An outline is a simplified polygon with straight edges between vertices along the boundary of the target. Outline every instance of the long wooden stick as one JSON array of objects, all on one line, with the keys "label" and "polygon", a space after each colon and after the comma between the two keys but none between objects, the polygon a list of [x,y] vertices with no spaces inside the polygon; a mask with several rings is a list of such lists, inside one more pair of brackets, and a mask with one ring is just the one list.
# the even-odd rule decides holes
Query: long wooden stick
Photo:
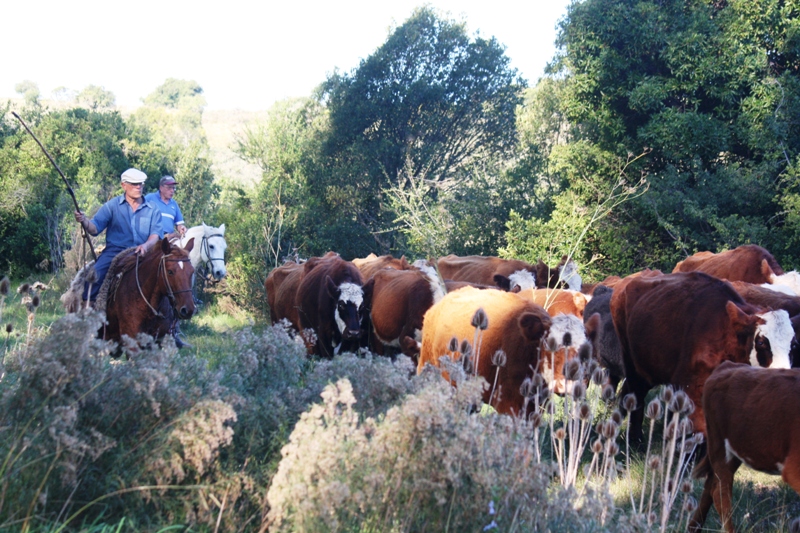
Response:
[{"label": "long wooden stick", "polygon": [[[17,119],[36,142],[63,179],[77,211],[81,211],[78,205],[74,192],[65,175],[53,158],[21,117],[17,113],[12,111],[12,115]],[[81,231],[89,246],[89,249],[95,261],[98,260],[90,237],[81,224]]]}]

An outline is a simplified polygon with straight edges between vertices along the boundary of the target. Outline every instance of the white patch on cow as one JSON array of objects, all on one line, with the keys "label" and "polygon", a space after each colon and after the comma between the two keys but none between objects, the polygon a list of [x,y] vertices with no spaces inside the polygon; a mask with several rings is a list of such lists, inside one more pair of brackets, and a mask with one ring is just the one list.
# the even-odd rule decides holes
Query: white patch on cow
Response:
[{"label": "white patch on cow", "polygon": [[778,285],[770,283],[764,283],[759,285],[760,287],[768,289],[778,293],[785,294],[791,296],[797,296],[794,290],[790,287],[786,285]]},{"label": "white patch on cow", "polygon": [[411,265],[417,268],[428,278],[431,288],[434,303],[438,303],[444,296],[444,291],[439,277],[435,269],[425,260],[417,260]]},{"label": "white patch on cow", "polygon": [[774,285],[785,286],[790,288],[795,296],[800,296],[800,274],[796,271],[785,272],[783,275],[777,275],[773,277],[772,282]]},{"label": "white patch on cow", "polygon": [[509,276],[510,288],[513,291],[517,286],[521,290],[536,289],[536,285],[535,274],[526,270],[518,270]]},{"label": "white patch on cow", "polygon": [[552,318],[552,324],[548,334],[545,346],[556,345],[559,349],[563,347],[563,339],[566,333],[571,333],[571,338],[570,347],[578,348],[587,341],[583,322],[576,316],[569,314],[560,313]]},{"label": "white patch on cow", "polygon": [[746,458],[738,454],[731,445],[728,439],[725,439],[725,444],[726,462],[729,463],[735,458],[739,460],[743,463],[749,467],[751,465]]},{"label": "white patch on cow", "polygon": [[582,287],[582,279],[578,272],[578,268],[575,262],[570,259],[562,268],[560,272],[560,279],[567,284],[570,290],[576,291],[580,291]]},{"label": "white patch on cow", "polygon": [[[756,327],[756,336],[761,335],[768,339],[770,344],[772,355],[772,363],[768,368],[791,368],[791,362],[789,356],[791,348],[791,342],[795,335],[787,310],[779,310],[777,311],[771,311],[756,315],[764,320],[764,323]],[[759,366],[757,358],[757,353],[755,345],[750,354],[750,364],[753,366]]]},{"label": "white patch on cow", "polygon": [[334,355],[338,355],[341,349],[342,345],[341,341],[334,349]]},{"label": "white patch on cow", "polygon": [[378,335],[376,331],[373,330],[376,338],[385,346],[400,348],[400,341],[399,337],[395,339],[391,340],[384,339]]},{"label": "white patch on cow", "polygon": [[[340,294],[338,302],[353,303],[358,308],[360,307],[363,301],[363,290],[361,286],[346,281],[339,286],[339,290]],[[337,304],[334,315],[335,320],[341,334],[343,334],[346,328],[346,325],[339,315]]]}]

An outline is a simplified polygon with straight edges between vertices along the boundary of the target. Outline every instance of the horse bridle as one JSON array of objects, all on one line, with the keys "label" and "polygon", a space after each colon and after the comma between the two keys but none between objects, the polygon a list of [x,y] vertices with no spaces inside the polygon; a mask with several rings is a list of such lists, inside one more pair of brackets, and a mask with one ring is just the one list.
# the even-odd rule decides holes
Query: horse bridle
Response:
[{"label": "horse bridle", "polygon": [[[162,255],[162,256],[159,262],[159,274],[163,273],[164,279],[167,289],[167,296],[171,305],[174,310],[175,304],[175,295],[186,292],[191,292],[192,288],[175,291],[173,291],[169,281],[166,266],[166,262],[191,262],[188,257],[180,259],[174,258],[169,258],[169,255]],[[153,307],[143,293],[140,283],[138,274],[139,256],[137,253],[136,258],[135,276],[139,292],[144,301],[154,314],[156,316],[162,318],[166,318]]]},{"label": "horse bridle", "polygon": [[[201,243],[201,254],[205,251],[206,259],[203,263],[202,268],[203,278],[210,282],[217,282],[213,277],[213,261],[222,261],[224,265],[224,258],[212,258],[211,256],[208,242],[210,238],[219,237],[224,239],[224,235],[219,233],[215,234],[209,235],[203,235]],[[212,272],[212,279],[208,279],[209,268]]]}]

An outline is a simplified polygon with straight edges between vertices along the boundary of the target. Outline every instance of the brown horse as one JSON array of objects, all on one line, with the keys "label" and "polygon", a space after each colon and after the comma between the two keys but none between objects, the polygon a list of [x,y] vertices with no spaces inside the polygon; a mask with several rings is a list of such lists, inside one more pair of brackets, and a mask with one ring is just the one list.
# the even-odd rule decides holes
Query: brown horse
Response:
[{"label": "brown horse", "polygon": [[184,248],[172,244],[165,238],[142,257],[128,251],[122,252],[105,279],[109,280],[106,308],[107,324],[100,332],[102,338],[119,342],[124,334],[134,339],[140,333],[145,333],[159,339],[171,331],[176,319],[190,319],[195,310],[191,289],[192,276],[194,272],[189,256],[194,244],[193,238]]}]

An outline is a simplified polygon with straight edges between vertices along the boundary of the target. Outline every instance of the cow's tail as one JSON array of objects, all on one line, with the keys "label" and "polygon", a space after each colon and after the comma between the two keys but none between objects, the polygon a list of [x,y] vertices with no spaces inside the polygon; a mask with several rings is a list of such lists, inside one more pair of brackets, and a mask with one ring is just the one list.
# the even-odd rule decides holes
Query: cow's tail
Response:
[{"label": "cow's tail", "polygon": [[713,473],[707,450],[706,452],[694,468],[692,473],[692,477],[696,479],[701,479],[706,478]]}]

